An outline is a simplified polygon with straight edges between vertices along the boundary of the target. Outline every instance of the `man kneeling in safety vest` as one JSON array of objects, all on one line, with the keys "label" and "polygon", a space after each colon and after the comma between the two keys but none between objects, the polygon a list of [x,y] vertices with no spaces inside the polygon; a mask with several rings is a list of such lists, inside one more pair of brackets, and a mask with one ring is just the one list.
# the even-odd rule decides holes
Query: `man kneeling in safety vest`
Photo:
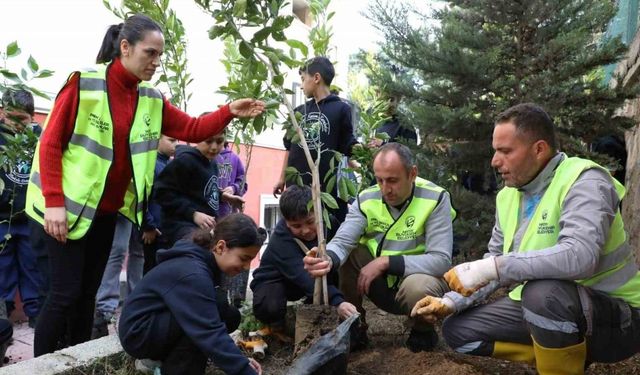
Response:
[{"label": "man kneeling in safety vest", "polygon": [[[309,256],[304,257],[305,267],[312,276],[321,276],[340,266],[340,288],[346,300],[356,306],[362,317],[361,333],[352,348],[367,345],[365,314],[362,304],[362,295],[366,294],[375,305],[389,313],[409,316],[412,308],[418,300],[426,295],[441,296],[450,289],[441,277],[451,266],[452,240],[452,221],[456,213],[451,207],[449,195],[445,190],[429,181],[420,178],[410,150],[405,146],[398,143],[388,143],[377,150],[372,164],[377,184],[360,193],[333,239],[327,245],[327,259],[322,259]],[[414,352],[432,349],[438,341],[438,337],[431,324],[419,319],[411,319],[412,330],[406,345]]]},{"label": "man kneeling in safety vest", "polygon": [[[441,298],[420,300],[411,313],[431,321],[458,312],[444,321],[443,335],[448,344],[457,352],[535,363],[539,374],[583,374],[587,363],[620,361],[640,350],[640,275],[627,242],[619,207],[626,189],[603,168],[590,160],[571,157],[557,151],[553,121],[543,109],[533,104],[519,104],[498,115],[493,134],[494,155],[492,165],[501,175],[506,186],[498,193],[496,221],[488,247],[489,253],[481,260],[460,264],[446,273],[445,278],[454,291]],[[523,282],[507,296],[489,304],[469,307],[485,298],[499,287]]]}]

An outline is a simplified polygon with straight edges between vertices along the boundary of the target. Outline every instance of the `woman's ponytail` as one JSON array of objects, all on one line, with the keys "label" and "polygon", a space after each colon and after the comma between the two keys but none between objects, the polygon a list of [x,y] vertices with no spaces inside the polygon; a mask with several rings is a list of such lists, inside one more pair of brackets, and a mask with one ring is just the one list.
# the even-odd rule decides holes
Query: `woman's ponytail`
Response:
[{"label": "woman's ponytail", "polygon": [[119,44],[121,39],[119,38],[121,31],[123,27],[123,23],[116,25],[111,25],[108,29],[103,39],[100,49],[96,58],[96,63],[100,64],[107,63],[111,61],[119,55]]},{"label": "woman's ponytail", "polygon": [[146,32],[151,31],[157,31],[162,33],[162,30],[158,24],[146,15],[141,14],[137,14],[127,18],[124,23],[116,25],[111,25],[108,29],[105,35],[96,59],[97,64],[107,63],[120,56],[120,44],[123,39],[127,40],[129,44],[133,46],[144,38]]}]

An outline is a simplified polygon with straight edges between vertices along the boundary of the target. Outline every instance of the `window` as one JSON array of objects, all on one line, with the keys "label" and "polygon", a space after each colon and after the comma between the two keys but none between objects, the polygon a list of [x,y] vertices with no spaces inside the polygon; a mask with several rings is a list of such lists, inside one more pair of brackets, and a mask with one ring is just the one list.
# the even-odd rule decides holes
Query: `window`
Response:
[{"label": "window", "polygon": [[269,194],[261,194],[260,201],[260,225],[267,230],[269,237],[272,234],[274,229],[278,222],[281,218],[281,214],[279,208],[278,199]]}]

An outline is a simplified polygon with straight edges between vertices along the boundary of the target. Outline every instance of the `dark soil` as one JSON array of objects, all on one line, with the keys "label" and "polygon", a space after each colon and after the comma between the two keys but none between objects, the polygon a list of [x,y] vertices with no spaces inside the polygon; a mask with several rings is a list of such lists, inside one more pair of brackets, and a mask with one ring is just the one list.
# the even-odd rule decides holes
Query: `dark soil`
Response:
[{"label": "dark soil", "polygon": [[[457,375],[469,374],[488,375],[531,375],[536,374],[535,368],[528,365],[484,357],[471,356],[455,353],[441,341],[433,352],[413,353],[403,346],[409,334],[404,324],[405,318],[386,313],[378,309],[370,303],[365,303],[371,343],[368,349],[350,354],[347,375]],[[274,341],[270,345],[268,357],[261,361],[264,375],[280,375],[285,373],[293,358],[293,346],[289,344],[280,344]],[[614,374],[627,375],[640,375],[640,353],[622,362],[614,364],[593,364],[587,369],[586,375]]]},{"label": "dark soil", "polygon": [[327,305],[300,305],[296,312],[295,337],[295,354],[304,352],[309,346],[313,342],[323,335],[327,334],[339,325],[339,318],[335,308]]}]

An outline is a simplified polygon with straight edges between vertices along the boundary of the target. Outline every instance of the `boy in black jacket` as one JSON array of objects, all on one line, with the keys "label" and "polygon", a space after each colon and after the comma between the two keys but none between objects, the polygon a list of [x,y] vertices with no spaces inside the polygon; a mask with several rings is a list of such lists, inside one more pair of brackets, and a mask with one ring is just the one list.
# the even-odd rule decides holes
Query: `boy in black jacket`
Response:
[{"label": "boy in black jacket", "polygon": [[[324,178],[327,173],[337,174],[337,170],[331,170],[330,162],[335,156],[335,151],[350,157],[353,146],[358,143],[353,134],[351,107],[336,95],[330,93],[330,86],[335,74],[335,70],[330,60],[325,57],[314,57],[306,62],[300,70],[302,89],[306,97],[311,99],[304,104],[294,109],[303,115],[300,125],[304,132],[313,159],[316,160],[319,144],[322,152],[319,168],[320,178],[322,185],[321,190],[329,193],[335,198],[339,208],[330,211],[336,218],[340,222],[344,221],[347,211],[347,202],[338,197],[337,185],[330,191],[325,190],[328,179]],[[286,150],[285,160],[280,177],[273,190],[274,194],[280,194],[286,186],[295,185],[296,181],[285,181],[285,173],[286,167],[295,167],[300,174],[304,185],[311,186],[311,174],[302,147],[298,144],[292,144],[291,139],[284,137],[284,146]]]},{"label": "boy in black jacket", "polygon": [[223,199],[231,204],[235,203],[234,199],[243,198],[220,193],[218,182],[218,173],[217,164],[214,160],[223,149],[225,137],[224,132],[199,143],[194,147],[183,145],[176,146],[175,159],[166,166],[159,176],[154,186],[155,200],[161,205],[162,214],[161,232],[167,237],[168,247],[178,240],[190,235],[195,229],[214,229],[217,215],[218,215],[219,199]]},{"label": "boy in black jacket", "polygon": [[[293,185],[287,188],[280,198],[279,206],[284,219],[279,221],[261,258],[260,265],[253,273],[253,279],[250,286],[253,292],[253,311],[256,318],[262,322],[275,327],[281,326],[285,318],[287,301],[294,301],[306,297],[307,304],[312,301],[315,280],[303,268],[304,249],[295,240],[301,241],[308,249],[317,246],[317,236],[315,215],[307,210],[307,205],[312,196],[310,187]],[[333,285],[329,284],[328,291],[330,304],[337,307],[340,317],[344,319],[357,312],[356,307],[345,301],[341,292]],[[334,233],[337,227],[335,222],[332,227]]]}]

